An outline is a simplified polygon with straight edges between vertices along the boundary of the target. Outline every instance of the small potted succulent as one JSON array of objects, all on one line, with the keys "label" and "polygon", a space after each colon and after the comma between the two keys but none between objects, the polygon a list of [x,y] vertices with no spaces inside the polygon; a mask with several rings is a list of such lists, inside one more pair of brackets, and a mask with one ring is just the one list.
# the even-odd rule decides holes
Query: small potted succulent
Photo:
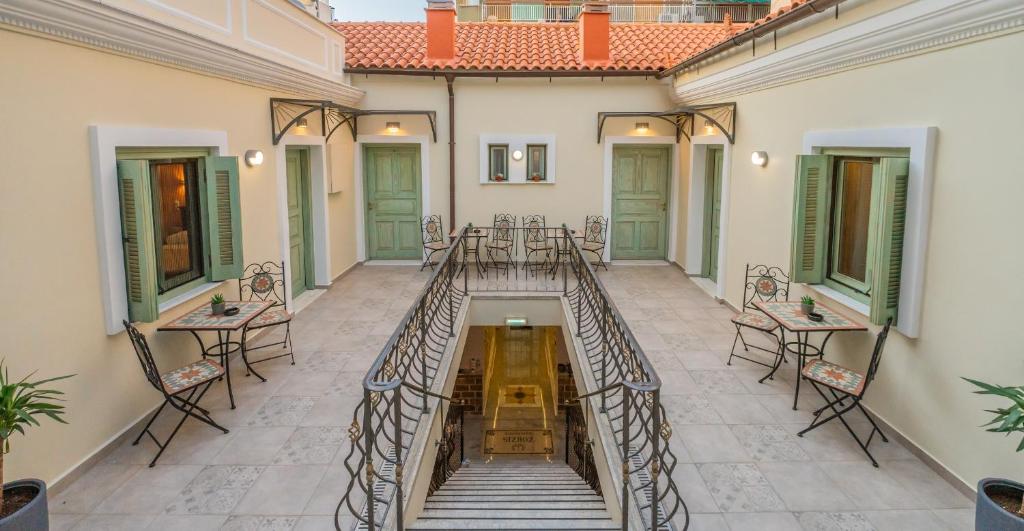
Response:
[{"label": "small potted succulent", "polygon": [[[984,478],[978,483],[975,521],[976,529],[980,531],[994,530],[1007,531],[1024,531],[1024,484],[1007,479],[993,478]],[[1012,434],[1024,434],[1024,386],[1014,387],[1004,387],[964,378],[968,382],[980,388],[976,394],[997,396],[1011,401],[1005,407],[986,411],[996,416],[985,425],[988,432],[1002,433],[1008,436]],[[1017,453],[1024,451],[1024,438],[1016,448]]]},{"label": "small potted succulent", "polygon": [[494,179],[497,182],[501,182],[505,180],[504,174],[502,173],[499,173],[495,174]]},{"label": "small potted succulent", "polygon": [[224,314],[225,310],[225,299],[221,293],[217,293],[211,297],[211,310],[214,315],[220,315]]},{"label": "small potted succulent", "polygon": [[541,177],[539,173],[533,173],[531,176],[531,180],[534,182],[538,182],[541,181]]},{"label": "small potted succulent", "polygon": [[46,531],[48,527],[48,508],[45,482],[37,479],[22,479],[3,484],[3,458],[10,450],[10,438],[16,433],[25,435],[25,427],[40,426],[39,419],[44,416],[66,425],[62,417],[64,413],[60,391],[41,388],[44,384],[72,377],[68,375],[29,383],[30,375],[18,381],[12,381],[0,360],[0,481],[4,487],[0,491],[0,531]]},{"label": "small potted succulent", "polygon": [[802,296],[801,299],[801,310],[806,316],[814,312],[815,305],[815,301],[812,297],[808,296]]}]

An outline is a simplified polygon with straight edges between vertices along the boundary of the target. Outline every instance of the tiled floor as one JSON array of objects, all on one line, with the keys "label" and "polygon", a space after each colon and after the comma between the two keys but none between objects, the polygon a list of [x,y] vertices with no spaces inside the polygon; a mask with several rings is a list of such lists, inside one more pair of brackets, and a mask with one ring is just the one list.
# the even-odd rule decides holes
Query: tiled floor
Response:
[{"label": "tiled floor", "polygon": [[[601,278],[665,383],[663,394],[674,429],[672,446],[680,461],[674,478],[692,513],[692,530],[973,530],[973,504],[896,442],[871,444],[882,468],[874,469],[840,425],[824,427],[798,439],[794,433],[805,427],[818,399],[802,393],[800,411],[792,411],[792,370],[763,385],[756,382],[765,369],[740,361],[725,365],[733,337],[732,312],[712,300],[674,267],[615,266]],[[202,404],[232,432],[225,436],[197,422],[187,422],[155,469],[144,466],[156,450],[151,442],[121,447],[50,501],[53,530],[329,530],[347,478],[340,463],[347,451],[346,430],[361,392],[359,381],[429,276],[409,267],[358,267],[295,317],[296,367],[280,359],[260,366],[268,382],[236,377],[236,410],[229,410],[224,386],[216,384]]]}]

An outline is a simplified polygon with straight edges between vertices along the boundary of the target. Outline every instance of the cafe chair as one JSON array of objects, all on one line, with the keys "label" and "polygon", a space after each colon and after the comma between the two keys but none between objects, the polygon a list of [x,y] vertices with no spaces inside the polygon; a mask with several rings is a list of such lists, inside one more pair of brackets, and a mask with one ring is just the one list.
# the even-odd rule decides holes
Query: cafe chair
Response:
[{"label": "cafe chair", "polygon": [[[188,418],[192,417],[227,434],[229,430],[218,424],[210,417],[209,411],[201,407],[199,403],[214,381],[224,376],[225,372],[221,365],[208,359],[204,359],[165,373],[160,373],[154,361],[153,356],[145,336],[135,327],[127,321],[122,322],[128,334],[148,382],[164,396],[164,401],[152,416],[132,444],[137,446],[144,435],[148,435],[160,449],[149,464],[152,468]],[[156,419],[168,405],[182,413],[182,417],[168,437],[162,443],[150,429]]]},{"label": "cafe chair", "polygon": [[586,216],[585,221],[585,227],[583,235],[582,250],[592,254],[597,258],[597,267],[603,267],[607,271],[607,266],[603,259],[606,242],[608,222],[608,218],[598,215]]},{"label": "cafe chair", "polygon": [[[756,307],[755,302],[778,302],[787,300],[790,280],[788,276],[779,267],[763,265],[752,266],[747,263],[742,311],[731,320],[737,330],[727,364],[731,366],[731,360],[735,357],[766,367],[775,367],[774,363],[767,363],[738,354],[735,350],[738,342],[742,343],[745,353],[752,348],[774,355],[777,362],[779,356],[784,356],[781,339],[777,332],[779,324]],[[754,333],[759,333],[769,338],[774,346],[770,348],[749,344],[743,334],[744,329]]]},{"label": "cafe chair", "polygon": [[435,264],[433,260],[434,255],[438,253],[444,254],[449,247],[441,219],[440,215],[430,215],[422,218],[421,225],[422,240],[424,252],[424,260],[420,270],[421,271],[428,266],[433,271]]},{"label": "cafe chair", "polygon": [[[522,217],[523,227],[523,242],[525,254],[523,266],[524,271],[533,269],[535,276],[538,270],[546,270],[550,268],[551,260],[551,255],[555,250],[547,231],[544,215],[530,215]],[[536,260],[531,262],[531,256]],[[537,259],[542,257],[542,261]]]},{"label": "cafe chair", "polygon": [[[811,359],[804,367],[801,374],[807,379],[827,403],[814,412],[815,418],[808,427],[798,433],[799,437],[835,419],[839,419],[876,468],[880,466],[868,449],[875,434],[879,435],[884,442],[889,442],[883,432],[861,404],[869,385],[876,376],[884,346],[892,321],[891,316],[877,336],[872,356],[865,374],[821,359]],[[860,439],[843,416],[855,409],[859,409],[873,427],[865,442]],[[822,418],[822,414],[830,409],[832,415]]]},{"label": "cafe chair", "polygon": [[492,233],[489,240],[485,245],[488,266],[502,269],[507,276],[509,269],[517,270],[513,259],[516,224],[516,220],[513,215],[505,213],[494,214]]},{"label": "cafe chair", "polygon": [[[267,380],[251,369],[250,365],[288,356],[292,359],[290,364],[295,365],[295,361],[290,326],[293,316],[286,308],[287,292],[287,283],[285,282],[284,263],[269,262],[253,263],[246,267],[238,280],[239,288],[239,301],[252,301],[273,302],[272,306],[250,321],[242,331],[241,343],[243,360],[246,367],[246,376],[250,376],[250,371],[262,380]],[[249,346],[246,341],[249,333],[258,330],[284,326],[285,333],[282,340],[257,346]],[[252,361],[247,358],[249,352],[278,346],[287,351],[279,354]]]}]

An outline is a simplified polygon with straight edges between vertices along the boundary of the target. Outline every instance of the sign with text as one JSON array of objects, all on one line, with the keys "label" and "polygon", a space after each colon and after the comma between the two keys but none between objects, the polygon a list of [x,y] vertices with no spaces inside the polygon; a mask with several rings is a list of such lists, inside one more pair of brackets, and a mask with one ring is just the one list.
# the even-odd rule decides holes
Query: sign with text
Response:
[{"label": "sign with text", "polygon": [[489,454],[553,454],[553,446],[552,431],[548,429],[526,430],[512,430],[490,429],[485,432],[484,453]]}]

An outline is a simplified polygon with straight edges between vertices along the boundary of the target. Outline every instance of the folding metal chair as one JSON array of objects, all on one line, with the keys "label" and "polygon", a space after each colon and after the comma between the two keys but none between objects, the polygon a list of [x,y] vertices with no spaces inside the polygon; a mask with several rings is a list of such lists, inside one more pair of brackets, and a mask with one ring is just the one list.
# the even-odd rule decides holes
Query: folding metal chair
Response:
[{"label": "folding metal chair", "polygon": [[[293,346],[290,330],[290,325],[293,315],[286,309],[287,291],[283,262],[252,263],[244,269],[242,276],[238,279],[239,287],[239,301],[271,301],[273,305],[248,323],[242,332],[242,354],[246,367],[246,376],[250,375],[250,365],[287,356],[291,356],[291,364],[295,365]],[[247,346],[247,336],[250,331],[284,325],[285,333],[283,340],[253,347]],[[247,352],[279,346],[288,352],[249,362]],[[252,368],[252,373],[262,380],[267,380]]]},{"label": "folding metal chair", "polygon": [[597,267],[604,267],[607,272],[607,266],[603,259],[603,255],[606,243],[608,219],[599,215],[586,216],[583,236],[582,251],[594,254],[597,259]]},{"label": "folding metal chair", "polygon": [[[807,379],[826,402],[826,405],[815,411],[815,418],[807,428],[797,434],[801,437],[808,432],[825,424],[834,419],[839,419],[876,468],[878,464],[868,448],[876,432],[885,443],[889,442],[882,431],[861,404],[867,388],[876,375],[884,346],[892,321],[891,316],[878,335],[867,371],[863,373],[820,359],[812,359],[803,367],[802,376]],[[859,409],[873,427],[864,443],[842,416],[854,409]],[[826,410],[832,410],[832,414],[824,418],[820,417]],[[831,398],[825,394],[823,388],[829,392]]]},{"label": "folding metal chair", "polygon": [[501,268],[506,275],[510,268],[516,271],[518,277],[517,269],[513,259],[516,218],[510,214],[502,213],[495,214],[490,239],[485,245],[489,267]]},{"label": "folding metal chair", "polygon": [[[530,215],[522,217],[523,225],[523,242],[525,254],[523,266],[525,272],[533,268],[535,276],[538,270],[546,270],[550,268],[551,260],[551,254],[555,251],[555,247],[548,236],[544,215]],[[543,262],[531,262],[531,257],[539,253],[543,256]]]},{"label": "folding metal chair", "polygon": [[[737,330],[727,364],[731,365],[732,358],[736,357],[765,367],[774,367],[774,363],[767,363],[735,353],[736,342],[741,342],[746,352],[752,348],[766,352],[775,356],[784,356],[780,337],[775,333],[780,325],[755,306],[755,302],[769,302],[784,301],[788,299],[789,277],[778,267],[763,265],[751,266],[747,263],[742,311],[731,320]],[[772,350],[748,343],[741,333],[744,328],[755,330],[771,337],[776,346]]]},{"label": "folding metal chair", "polygon": [[[198,405],[202,398],[209,389],[213,382],[224,375],[224,367],[213,361],[204,359],[172,371],[160,373],[155,363],[146,338],[140,331],[127,321],[123,321],[145,375],[150,384],[163,394],[165,401],[152,416],[132,444],[137,445],[144,435],[148,435],[160,449],[148,466],[153,467],[186,420],[191,416],[227,434],[229,430],[216,423],[210,416],[209,411]],[[161,442],[150,429],[156,419],[168,404],[184,414],[166,440]]]},{"label": "folding metal chair", "polygon": [[443,224],[439,215],[430,215],[422,218],[421,225],[422,240],[425,258],[420,270],[421,271],[429,265],[433,272],[435,263],[431,260],[436,253],[443,253],[450,247],[443,229]]}]

